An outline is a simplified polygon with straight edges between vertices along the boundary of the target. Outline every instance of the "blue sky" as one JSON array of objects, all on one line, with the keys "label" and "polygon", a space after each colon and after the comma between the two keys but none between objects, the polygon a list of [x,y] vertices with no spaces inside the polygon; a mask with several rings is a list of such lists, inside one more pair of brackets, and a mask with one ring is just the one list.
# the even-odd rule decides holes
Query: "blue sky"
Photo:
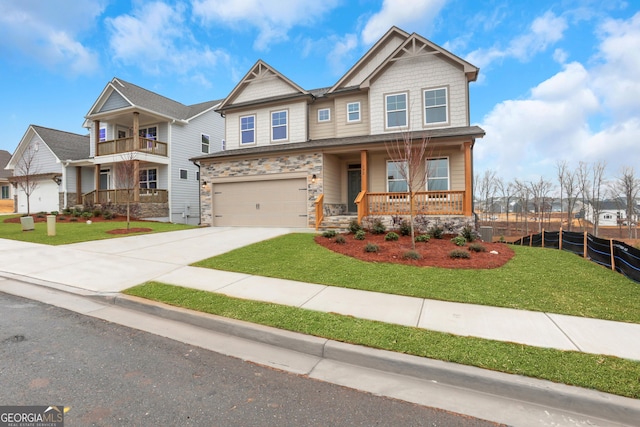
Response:
[{"label": "blue sky", "polygon": [[392,26],[420,34],[481,68],[478,81],[470,84],[471,122],[485,128],[486,138],[477,141],[474,152],[476,173],[492,170],[506,181],[516,178],[535,181],[542,177],[555,183],[557,162],[566,160],[574,169],[580,160],[588,163],[607,162],[606,176],[616,177],[623,166],[632,166],[640,174],[640,9],[636,1],[559,1],[373,0],[239,0],[127,1],[105,0],[2,0],[0,8],[0,149],[13,152],[30,123],[83,134],[83,118],[110,79],[118,77],[186,104],[224,98],[259,58],[307,90],[332,85]]}]

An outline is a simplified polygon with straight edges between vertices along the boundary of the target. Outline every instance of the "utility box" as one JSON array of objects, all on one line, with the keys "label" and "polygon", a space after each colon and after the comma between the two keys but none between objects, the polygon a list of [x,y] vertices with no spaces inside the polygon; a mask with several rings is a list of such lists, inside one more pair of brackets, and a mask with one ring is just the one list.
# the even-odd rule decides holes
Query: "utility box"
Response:
[{"label": "utility box", "polygon": [[47,235],[50,236],[55,236],[56,234],[56,216],[54,215],[47,215]]},{"label": "utility box", "polygon": [[21,225],[22,227],[22,231],[33,231],[34,229],[34,222],[33,217],[29,216],[24,216],[20,218]]},{"label": "utility box", "polygon": [[480,226],[479,229],[479,233],[482,240],[482,241],[487,242],[489,243],[493,241],[493,227],[489,226]]}]

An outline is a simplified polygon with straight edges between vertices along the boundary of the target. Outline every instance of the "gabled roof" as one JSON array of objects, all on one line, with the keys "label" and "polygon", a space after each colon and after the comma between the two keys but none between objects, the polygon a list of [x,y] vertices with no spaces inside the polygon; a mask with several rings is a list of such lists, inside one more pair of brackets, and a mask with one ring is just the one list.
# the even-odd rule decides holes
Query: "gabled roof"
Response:
[{"label": "gabled roof", "polygon": [[189,106],[153,92],[119,78],[114,77],[106,86],[96,101],[90,109],[86,117],[88,118],[101,112],[101,109],[114,92],[122,98],[121,101],[126,104],[126,108],[137,108],[141,110],[161,115],[173,120],[187,121],[192,118],[216,106],[221,101],[209,101]]},{"label": "gabled roof", "polygon": [[[234,88],[231,92],[222,102],[218,108],[218,110],[223,110],[233,105],[233,102],[242,92],[248,85],[254,81],[266,78],[276,78],[281,80],[291,87],[296,93],[288,95],[282,99],[290,98],[293,96],[310,96],[310,93],[286,77],[268,64],[261,60],[258,60]],[[273,97],[273,100],[277,100],[280,97]],[[243,106],[248,103],[242,103]],[[240,104],[237,104],[233,106],[237,106]]]},{"label": "gabled roof", "polygon": [[28,129],[25,133],[8,164],[14,168],[25,146],[29,144],[33,135],[37,135],[40,139],[60,161],[88,159],[90,154],[90,140],[88,135],[81,135],[77,134],[34,125],[30,125]]},{"label": "gabled roof", "polygon": [[12,172],[9,170],[5,170],[5,168],[11,158],[11,153],[5,150],[0,150],[0,178],[7,178],[11,176]]}]

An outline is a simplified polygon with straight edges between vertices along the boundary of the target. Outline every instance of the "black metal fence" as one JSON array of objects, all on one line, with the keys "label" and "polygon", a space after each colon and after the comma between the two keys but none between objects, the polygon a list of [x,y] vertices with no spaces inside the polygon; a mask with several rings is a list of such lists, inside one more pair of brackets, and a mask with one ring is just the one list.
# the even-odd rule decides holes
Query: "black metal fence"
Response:
[{"label": "black metal fence", "polygon": [[544,232],[523,237],[512,243],[516,245],[551,248],[569,251],[620,273],[632,280],[640,283],[640,250],[621,241],[602,239],[585,232],[583,233],[560,231]]}]

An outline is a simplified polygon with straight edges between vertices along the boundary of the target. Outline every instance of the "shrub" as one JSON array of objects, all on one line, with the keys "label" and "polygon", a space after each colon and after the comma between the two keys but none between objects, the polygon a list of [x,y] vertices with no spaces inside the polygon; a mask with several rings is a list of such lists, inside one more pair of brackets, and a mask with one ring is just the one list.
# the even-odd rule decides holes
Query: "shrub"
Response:
[{"label": "shrub", "polygon": [[434,238],[438,239],[442,239],[444,233],[444,229],[440,226],[436,225],[432,227],[431,227],[428,233],[430,235]]},{"label": "shrub", "polygon": [[339,244],[345,244],[346,242],[346,240],[344,236],[343,235],[339,235],[335,238],[335,242]]},{"label": "shrub", "polygon": [[380,218],[375,218],[372,223],[371,230],[372,234],[384,234],[386,231],[386,227]]},{"label": "shrub", "polygon": [[461,236],[457,236],[451,239],[451,240],[455,245],[460,246],[464,246],[466,243],[467,242],[465,238]]},{"label": "shrub", "polygon": [[398,234],[394,232],[390,232],[385,235],[385,241],[397,241],[399,238]]},{"label": "shrub", "polygon": [[356,234],[358,231],[362,230],[362,226],[358,223],[358,220],[354,218],[349,222],[348,229],[352,234]]},{"label": "shrub", "polygon": [[403,258],[406,259],[418,260],[422,258],[422,256],[418,252],[411,250],[409,250],[403,254]]},{"label": "shrub", "polygon": [[415,242],[427,242],[430,240],[430,236],[427,234],[422,234],[415,237]]},{"label": "shrub", "polygon": [[94,209],[93,212],[93,216],[98,217],[100,217],[102,214],[102,210],[100,209]]},{"label": "shrub", "polygon": [[63,211],[64,214],[66,215],[70,215],[72,211],[71,210],[70,208],[65,208]]},{"label": "shrub", "polygon": [[477,243],[473,243],[469,245],[468,250],[472,252],[486,252],[487,250],[485,246],[481,244]]},{"label": "shrub", "polygon": [[82,214],[82,218],[87,219],[89,219],[93,217],[93,213],[91,212],[83,212]]},{"label": "shrub", "polygon": [[78,220],[78,218],[74,216],[70,218],[69,221],[72,222],[77,222]]},{"label": "shrub", "polygon": [[41,213],[39,213],[35,216],[38,218],[43,218],[45,217],[45,213],[40,212]]},{"label": "shrub", "polygon": [[51,211],[51,215],[54,215],[56,216],[60,213],[57,211]]},{"label": "shrub", "polygon": [[76,218],[80,217],[82,214],[82,212],[78,210],[74,209],[72,212],[72,216]]},{"label": "shrub", "polygon": [[365,238],[366,232],[363,230],[358,230],[355,234],[354,238],[357,240],[364,240]]},{"label": "shrub", "polygon": [[478,239],[478,233],[471,227],[467,225],[460,231],[460,236],[462,236],[468,242],[472,242]]},{"label": "shrub", "polygon": [[411,226],[410,222],[406,220],[402,220],[400,223],[399,227],[399,231],[402,236],[409,236],[411,233]]},{"label": "shrub", "polygon": [[377,253],[379,249],[378,245],[371,243],[367,243],[364,248],[364,251],[370,253]]},{"label": "shrub", "polygon": [[337,234],[338,233],[334,230],[327,230],[322,233],[322,235],[323,237],[328,238],[332,238],[336,236]]},{"label": "shrub", "polygon": [[56,219],[59,221],[63,221],[67,219],[66,216],[60,216]]},{"label": "shrub", "polygon": [[455,259],[469,259],[471,254],[467,251],[460,249],[455,249],[449,252],[449,257]]},{"label": "shrub", "polygon": [[109,211],[104,211],[103,213],[103,217],[105,220],[109,220],[113,218],[113,213]]}]

